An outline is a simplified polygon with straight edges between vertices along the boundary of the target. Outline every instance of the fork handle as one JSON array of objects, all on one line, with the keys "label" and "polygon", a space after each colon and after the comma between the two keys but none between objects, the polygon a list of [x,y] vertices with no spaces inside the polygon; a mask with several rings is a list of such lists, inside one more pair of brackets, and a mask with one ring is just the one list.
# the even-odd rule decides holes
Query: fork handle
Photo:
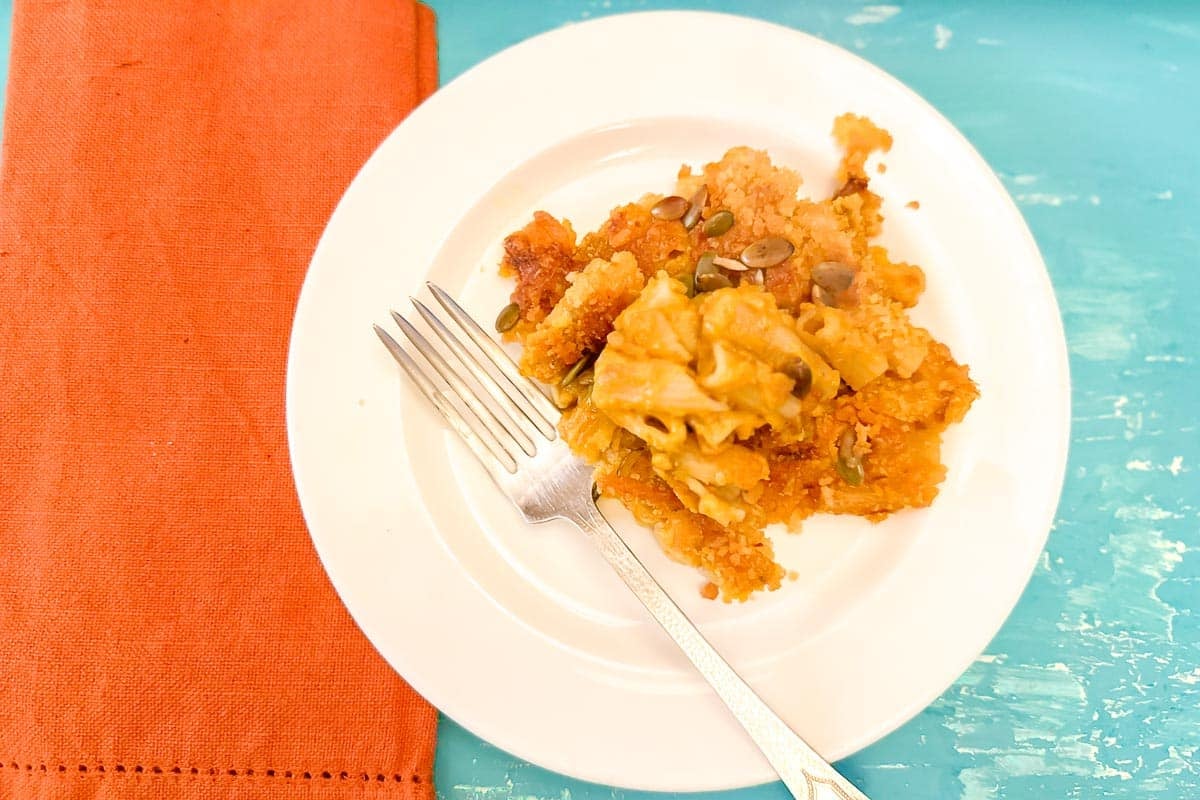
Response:
[{"label": "fork handle", "polygon": [[653,577],[592,502],[586,500],[565,516],[591,538],[605,558],[706,680],[765,756],[793,796],[799,800],[820,800],[825,797],[840,800],[870,800],[825,761],[778,716],[766,704],[719,654]]}]

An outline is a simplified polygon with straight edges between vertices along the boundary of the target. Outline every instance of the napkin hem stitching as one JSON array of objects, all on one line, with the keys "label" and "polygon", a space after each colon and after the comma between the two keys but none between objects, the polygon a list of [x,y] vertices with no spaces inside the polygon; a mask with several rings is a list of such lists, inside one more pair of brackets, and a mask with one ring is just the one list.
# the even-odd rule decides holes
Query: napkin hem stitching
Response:
[{"label": "napkin hem stitching", "polygon": [[[169,768],[153,765],[148,766],[139,764],[128,766],[123,763],[107,766],[102,763],[80,764],[74,769],[63,763],[51,766],[43,762],[34,763],[26,761],[23,766],[18,760],[6,762],[0,761],[0,770],[38,775],[64,774],[71,772],[101,776],[108,775],[128,776],[133,775],[169,776],[248,777],[263,777],[274,779],[304,781],[354,781],[384,783],[403,783],[407,777],[403,773],[393,773],[389,776],[383,772],[314,770],[279,770],[271,768],[258,770],[252,768],[230,769],[173,766]],[[412,773],[406,779],[415,785],[423,782],[420,773]]]}]

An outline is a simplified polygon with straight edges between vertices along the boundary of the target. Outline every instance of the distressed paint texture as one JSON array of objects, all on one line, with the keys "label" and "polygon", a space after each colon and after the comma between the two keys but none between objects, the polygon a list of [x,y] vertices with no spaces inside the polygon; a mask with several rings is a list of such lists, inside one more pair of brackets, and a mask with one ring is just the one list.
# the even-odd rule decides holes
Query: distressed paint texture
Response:
[{"label": "distressed paint texture", "polygon": [[[1064,494],[1047,549],[1018,607],[986,652],[942,697],[900,730],[839,766],[874,798],[1181,798],[1200,798],[1200,433],[1200,346],[1200,166],[1193,141],[1200,119],[1200,5],[1091,5],[1086,11],[1048,4],[982,6],[944,3],[742,2],[560,2],[489,10],[483,3],[435,2],[440,18],[444,80],[502,47],[549,28],[600,15],[647,8],[697,7],[740,12],[796,27],[858,52],[909,84],[947,115],[975,144],[1017,200],[1045,255],[1067,328],[1073,383],[1073,442]],[[443,724],[436,780],[445,800],[583,800],[642,797],[641,793],[579,783],[510,758],[447,721]],[[727,793],[734,800],[786,798],[780,783]]]},{"label": "distressed paint texture", "polygon": [[[872,798],[1125,798],[1200,799],[1200,433],[1200,346],[1200,164],[1194,150],[1200,122],[1200,4],[1091,5],[1086,11],[1053,4],[962,6],[950,3],[858,4],[826,0],[668,3],[615,0],[498,4],[476,0],[437,0],[443,81],[510,44],[547,29],[601,15],[648,8],[696,7],[733,11],[791,25],[858,52],[912,86],[942,111],[972,140],[1017,199],[1043,251],[1063,311],[1072,359],[1074,430],[1066,487],[1049,545],[1017,609],[985,653],[943,696],[896,733],[839,765]],[[634,800],[651,795],[580,783],[513,759],[444,720],[437,764],[437,790],[444,800]],[[732,800],[766,800],[788,796],[778,783],[723,794]],[[0,59],[6,58],[10,2],[0,0]]]}]

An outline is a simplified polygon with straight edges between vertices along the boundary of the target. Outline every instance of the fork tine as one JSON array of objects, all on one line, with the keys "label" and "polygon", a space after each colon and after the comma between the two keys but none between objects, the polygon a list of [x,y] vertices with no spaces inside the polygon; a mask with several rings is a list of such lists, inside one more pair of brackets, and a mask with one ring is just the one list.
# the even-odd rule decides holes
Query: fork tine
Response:
[{"label": "fork tine", "polygon": [[494,480],[499,484],[503,478],[516,472],[517,466],[515,460],[502,448],[498,452],[480,436],[421,368],[393,337],[377,325],[373,325],[375,332],[404,371],[452,428],[466,443]]},{"label": "fork tine", "polygon": [[[540,434],[549,438],[553,438],[554,428],[541,419],[540,415],[531,412],[527,404],[522,402],[521,396],[506,382],[500,383],[485,369],[476,355],[470,352],[460,339],[435,313],[419,300],[411,297],[411,302],[428,325],[449,348],[462,364],[497,403],[508,409],[511,415],[515,410],[514,421],[526,435],[530,437]],[[533,428],[523,425],[524,420],[532,424]]]},{"label": "fork tine", "polygon": [[499,444],[515,458],[514,444],[531,457],[536,451],[532,440],[516,427],[503,411],[500,416],[481,402],[476,393],[421,333],[399,313],[393,310],[391,314],[403,333],[463,402],[488,430]]},{"label": "fork tine", "polygon": [[[545,396],[533,382],[521,374],[516,365],[503,350],[447,292],[432,282],[427,282],[427,286],[441,305],[467,334],[472,341],[487,357],[495,367],[544,421],[552,430],[561,413]],[[554,438],[552,434],[547,434],[548,438]]]}]

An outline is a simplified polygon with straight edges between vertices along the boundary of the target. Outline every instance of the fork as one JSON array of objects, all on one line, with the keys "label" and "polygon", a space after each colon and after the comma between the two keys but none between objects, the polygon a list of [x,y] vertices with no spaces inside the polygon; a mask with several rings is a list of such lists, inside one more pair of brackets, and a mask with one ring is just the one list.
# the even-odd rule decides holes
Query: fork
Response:
[{"label": "fork", "polygon": [[[428,306],[412,297],[414,308],[459,363],[458,369],[402,314],[390,312],[399,328],[432,369],[422,366],[379,324],[373,328],[402,369],[472,451],[499,489],[511,500],[529,524],[564,519],[584,533],[709,684],[764,755],[796,800],[869,800],[786,725],[716,651],[648,571],[599,511],[592,468],[574,455],[555,429],[560,412],[533,382],[522,375],[507,354],[449,294],[432,282],[426,285],[449,318],[465,336],[465,340]],[[462,375],[464,370],[493,402],[486,403]],[[433,377],[438,375],[467,412],[463,413]]]}]

